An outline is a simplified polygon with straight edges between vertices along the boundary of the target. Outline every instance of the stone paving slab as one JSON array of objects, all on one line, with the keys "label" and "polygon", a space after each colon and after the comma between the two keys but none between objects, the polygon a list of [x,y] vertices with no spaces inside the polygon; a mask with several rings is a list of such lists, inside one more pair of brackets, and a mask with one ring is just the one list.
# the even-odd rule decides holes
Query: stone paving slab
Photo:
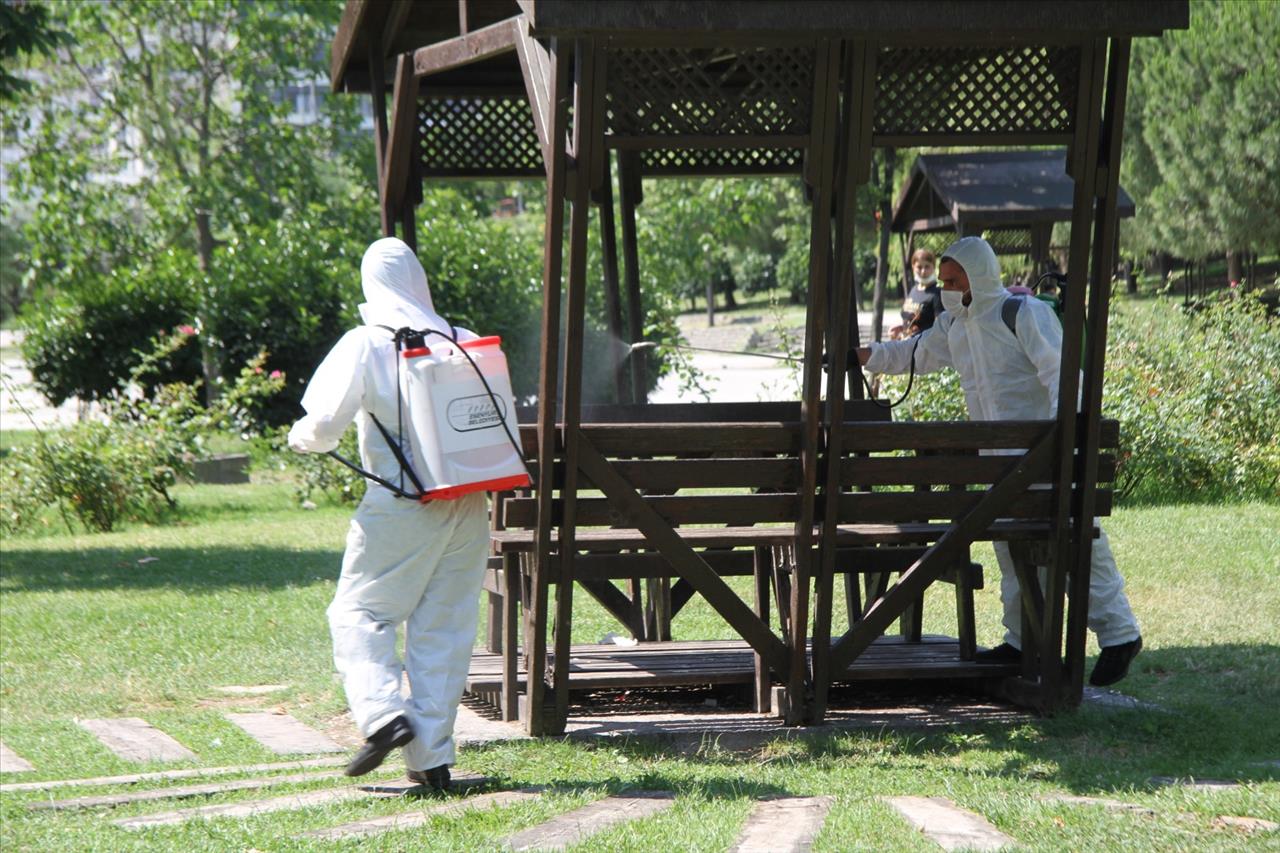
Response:
[{"label": "stone paving slab", "polygon": [[1059,794],[1039,796],[1042,801],[1053,803],[1061,803],[1069,805],[1097,806],[1114,811],[1123,811],[1151,815],[1156,815],[1155,809],[1143,805],[1105,798]]},{"label": "stone paving slab", "polygon": [[531,739],[518,722],[505,722],[478,713],[464,701],[459,707],[454,732],[455,743],[459,746],[470,746],[501,741]]},{"label": "stone paving slab", "polygon": [[112,719],[82,719],[77,722],[84,729],[95,735],[102,744],[122,759],[136,762],[190,760],[197,758],[195,754],[171,737],[140,718],[116,718]]},{"label": "stone paving slab", "polygon": [[0,792],[11,792],[55,789],[65,787],[82,787],[133,784],[144,782],[160,781],[250,773],[268,772],[280,770],[344,766],[347,762],[347,758],[317,758],[307,760],[224,767],[200,768],[78,779],[51,780],[36,782],[0,784]]},{"label": "stone paving slab", "polygon": [[1137,699],[1114,690],[1089,686],[1085,686],[1083,691],[1082,704],[1098,707],[1123,710],[1166,711],[1163,706]]},{"label": "stone paving slab", "polygon": [[265,685],[234,685],[220,686],[213,688],[219,692],[230,695],[251,696],[267,695],[288,689],[289,685],[273,684]]},{"label": "stone paving slab", "polygon": [[350,823],[322,830],[317,830],[302,834],[299,838],[313,838],[333,840],[374,835],[384,832],[418,827],[428,822],[432,817],[457,815],[465,812],[503,807],[538,797],[537,792],[529,790],[517,790],[486,793],[460,799],[440,802],[425,809]]},{"label": "stone paving slab", "polygon": [[669,808],[674,804],[674,796],[671,792],[653,791],[611,796],[554,818],[544,823],[521,831],[509,837],[505,846],[515,851],[536,850],[562,850],[616,824],[651,816]]},{"label": "stone paving slab", "polygon": [[739,835],[735,845],[729,853],[807,853],[823,825],[835,798],[831,796],[812,797],[782,797],[764,800],[757,803]]},{"label": "stone paving slab", "polygon": [[1214,819],[1214,825],[1228,828],[1239,829],[1249,832],[1274,832],[1280,829],[1280,824],[1262,818],[1234,816],[1219,816]]},{"label": "stone paving slab", "polygon": [[322,772],[297,774],[174,787],[105,795],[43,801],[31,803],[28,807],[35,810],[70,810],[117,806],[131,803],[207,796],[234,791],[259,789],[283,784],[311,782],[342,777],[342,772]]},{"label": "stone paving slab", "polygon": [[226,718],[243,730],[269,750],[282,755],[342,752],[343,748],[323,734],[289,715],[269,712],[247,712],[243,713],[227,713]]},{"label": "stone paving slab", "polygon": [[194,820],[207,820],[224,817],[237,818],[246,818],[270,812],[295,810],[338,803],[370,796],[371,792],[352,786],[343,786],[255,801],[202,806],[113,821],[115,825],[132,831],[156,826],[175,825]]},{"label": "stone paving slab", "polygon": [[0,743],[0,773],[8,773],[29,772],[35,770],[32,765],[1,742]]},{"label": "stone paving slab", "polygon": [[1234,790],[1243,787],[1242,783],[1232,780],[1198,779],[1193,777],[1181,778],[1162,776],[1155,776],[1150,779],[1151,784],[1159,786],[1176,786],[1202,792],[1210,792],[1226,790]]},{"label": "stone paving slab", "polygon": [[946,798],[933,797],[902,796],[882,798],[913,825],[945,850],[996,850],[1017,845],[1016,840],[1001,832],[980,815],[958,807]]}]

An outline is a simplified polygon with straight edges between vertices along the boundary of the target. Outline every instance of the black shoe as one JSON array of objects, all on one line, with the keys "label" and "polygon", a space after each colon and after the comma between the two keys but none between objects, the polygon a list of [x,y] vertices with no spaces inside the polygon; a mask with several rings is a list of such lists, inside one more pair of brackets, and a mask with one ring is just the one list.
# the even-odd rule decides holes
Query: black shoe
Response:
[{"label": "black shoe", "polygon": [[1006,642],[991,649],[976,652],[974,656],[974,662],[988,664],[1018,664],[1021,660],[1021,650]]},{"label": "black shoe", "polygon": [[403,716],[399,716],[367,738],[365,744],[350,761],[345,770],[346,776],[362,776],[377,768],[391,751],[408,743],[413,739],[414,733],[407,718]]},{"label": "black shoe", "polygon": [[419,785],[425,785],[439,791],[448,791],[451,785],[451,779],[448,765],[442,765],[426,770],[408,770],[408,780]]},{"label": "black shoe", "polygon": [[1140,636],[1132,642],[1102,648],[1089,680],[1092,686],[1107,686],[1122,680],[1126,675],[1132,661],[1142,649],[1142,640]]}]

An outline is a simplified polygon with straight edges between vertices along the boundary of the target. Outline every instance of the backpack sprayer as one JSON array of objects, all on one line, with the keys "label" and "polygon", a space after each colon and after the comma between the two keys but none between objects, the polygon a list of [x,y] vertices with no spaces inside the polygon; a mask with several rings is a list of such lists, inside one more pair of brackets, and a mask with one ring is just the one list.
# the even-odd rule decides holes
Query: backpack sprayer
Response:
[{"label": "backpack sprayer", "polygon": [[[331,450],[330,456],[398,496],[424,503],[434,500],[452,500],[477,491],[506,491],[531,485],[526,461],[508,423],[515,410],[507,362],[497,335],[459,342],[454,334],[432,329],[420,330],[379,326],[394,334],[398,366],[397,432],[395,436],[370,412],[371,417],[401,468],[401,483],[397,485],[363,469]],[[408,461],[403,449],[406,409],[408,422],[408,440],[417,469]],[[426,345],[426,338],[435,334],[446,342],[433,348]],[[407,477],[417,491],[406,490],[403,478]]]}]

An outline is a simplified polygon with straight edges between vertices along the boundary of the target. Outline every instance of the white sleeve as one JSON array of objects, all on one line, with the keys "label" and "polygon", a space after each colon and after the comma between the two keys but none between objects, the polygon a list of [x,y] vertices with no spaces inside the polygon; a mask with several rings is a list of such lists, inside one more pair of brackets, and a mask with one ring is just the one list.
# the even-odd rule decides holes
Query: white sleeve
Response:
[{"label": "white sleeve", "polygon": [[871,355],[866,365],[867,371],[883,374],[901,374],[909,371],[914,350],[916,374],[930,373],[952,365],[948,340],[949,322],[945,323],[940,319],[933,326],[916,336],[904,340],[870,343]]},{"label": "white sleeve", "polygon": [[1025,353],[1035,368],[1039,379],[1048,392],[1051,409],[1050,418],[1056,418],[1058,401],[1063,336],[1061,324],[1051,308],[1041,300],[1030,298],[1024,300],[1019,309],[1016,325],[1016,335]]},{"label": "white sleeve", "polygon": [[288,435],[288,445],[297,452],[325,453],[336,448],[341,437],[360,409],[365,387],[366,365],[370,350],[367,334],[361,329],[355,329],[343,336],[317,368],[301,401],[302,406],[307,414],[293,425]]}]

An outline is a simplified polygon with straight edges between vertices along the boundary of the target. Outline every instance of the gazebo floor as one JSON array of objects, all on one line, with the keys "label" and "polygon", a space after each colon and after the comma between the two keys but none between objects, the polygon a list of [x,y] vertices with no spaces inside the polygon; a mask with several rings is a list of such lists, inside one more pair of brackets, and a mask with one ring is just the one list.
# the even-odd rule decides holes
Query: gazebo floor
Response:
[{"label": "gazebo floor", "polygon": [[[751,685],[755,679],[754,656],[750,647],[740,640],[679,641],[621,646],[610,644],[574,645],[570,654],[569,691],[580,691],[703,685]],[[1018,665],[977,663],[959,660],[958,641],[950,637],[926,634],[918,644],[896,636],[881,637],[857,659],[837,681],[889,681],[909,679],[948,679],[981,680],[1019,674]],[[465,691],[495,705],[501,693],[502,655],[478,650],[473,654]],[[517,677],[519,690],[525,686],[525,671],[521,667]]]}]

